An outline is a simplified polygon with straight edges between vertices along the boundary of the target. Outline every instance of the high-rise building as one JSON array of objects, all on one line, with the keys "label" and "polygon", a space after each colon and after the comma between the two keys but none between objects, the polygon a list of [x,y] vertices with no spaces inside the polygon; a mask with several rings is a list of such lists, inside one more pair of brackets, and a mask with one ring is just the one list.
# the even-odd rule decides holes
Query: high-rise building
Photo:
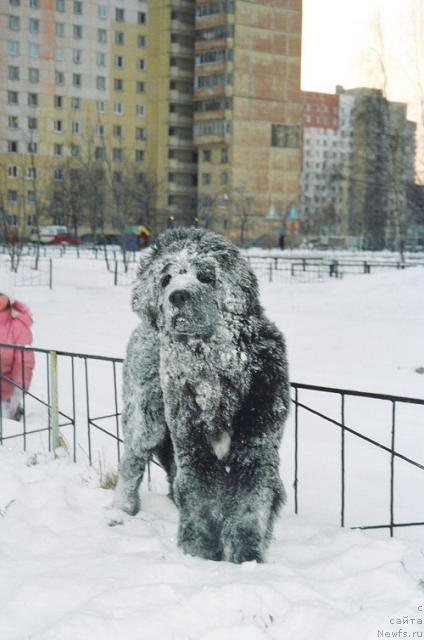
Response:
[{"label": "high-rise building", "polygon": [[338,86],[335,94],[328,94],[307,92],[303,94],[304,105],[303,122],[303,167],[301,184],[302,218],[305,233],[310,236],[331,236],[333,242],[374,249],[397,248],[402,237],[406,237],[408,188],[414,181],[415,153],[415,124],[407,120],[406,105],[388,101],[378,89],[361,88],[346,90]]},{"label": "high-rise building", "polygon": [[[267,2],[240,0],[4,0],[0,10],[0,208],[12,222],[72,222],[64,208],[82,209],[78,202],[68,205],[76,193],[80,198],[79,175],[93,174],[93,205],[103,226],[120,228],[125,217],[118,211],[134,209],[127,222],[146,222],[156,232],[171,222],[191,223],[200,217],[200,223],[241,238],[271,235],[282,222],[289,207],[299,202],[301,102],[300,89],[301,0]],[[128,175],[145,190],[132,207],[128,206]],[[100,195],[102,179],[109,190],[110,197]],[[277,215],[266,217],[271,208]]]}]

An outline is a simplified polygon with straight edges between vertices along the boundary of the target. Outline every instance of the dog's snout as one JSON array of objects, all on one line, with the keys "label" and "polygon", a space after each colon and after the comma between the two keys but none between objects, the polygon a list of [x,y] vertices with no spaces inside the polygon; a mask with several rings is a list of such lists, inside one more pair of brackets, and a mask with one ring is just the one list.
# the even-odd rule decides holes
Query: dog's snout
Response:
[{"label": "dog's snout", "polygon": [[190,299],[190,294],[187,290],[183,289],[179,289],[171,292],[169,299],[172,305],[178,308],[180,308],[184,306],[186,302]]}]

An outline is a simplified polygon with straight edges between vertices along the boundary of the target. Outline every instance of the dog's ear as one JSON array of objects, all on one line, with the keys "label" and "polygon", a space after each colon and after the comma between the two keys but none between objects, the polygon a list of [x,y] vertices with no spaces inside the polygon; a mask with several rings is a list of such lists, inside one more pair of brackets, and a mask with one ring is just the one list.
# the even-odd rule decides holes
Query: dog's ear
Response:
[{"label": "dog's ear", "polygon": [[141,317],[146,318],[153,328],[157,330],[157,320],[155,282],[154,271],[155,261],[158,250],[157,242],[151,248],[142,254],[137,273],[137,280],[132,293],[132,310]]}]

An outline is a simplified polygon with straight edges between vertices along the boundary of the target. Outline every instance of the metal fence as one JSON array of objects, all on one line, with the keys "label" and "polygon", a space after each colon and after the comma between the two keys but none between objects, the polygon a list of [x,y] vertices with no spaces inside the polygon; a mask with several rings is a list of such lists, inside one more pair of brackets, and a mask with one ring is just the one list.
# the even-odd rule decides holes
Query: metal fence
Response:
[{"label": "metal fence", "polygon": [[[424,399],[310,385],[292,382],[293,404],[282,446],[282,468],[285,484],[289,489],[289,507],[296,513],[310,514],[333,524],[371,530],[388,530],[392,537],[398,528],[418,531],[424,524],[424,506],[422,502],[424,487]],[[122,441],[120,428],[122,368],[122,359],[60,351],[34,350],[36,365],[31,389],[23,394],[24,415],[20,423],[6,419],[0,412],[0,443],[30,451],[50,451],[58,444],[65,447],[74,461],[82,461],[115,472],[121,453]],[[23,354],[28,348],[0,344],[0,349],[13,349],[23,366]]]},{"label": "metal fence", "polygon": [[0,272],[5,271],[13,278],[14,286],[46,286],[51,289],[53,285],[53,263],[51,258],[39,258],[37,262],[33,257],[26,256],[20,258],[18,270],[12,272],[11,267],[10,259],[3,255],[0,260]]}]

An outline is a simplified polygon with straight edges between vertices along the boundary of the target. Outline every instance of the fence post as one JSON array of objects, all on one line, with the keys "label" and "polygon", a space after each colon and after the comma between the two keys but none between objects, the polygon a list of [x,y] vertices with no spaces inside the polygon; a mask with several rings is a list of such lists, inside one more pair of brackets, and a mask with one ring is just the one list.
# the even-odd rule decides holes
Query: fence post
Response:
[{"label": "fence post", "polygon": [[52,289],[53,279],[53,265],[52,258],[50,258],[49,261],[49,288]]},{"label": "fence post", "polygon": [[117,286],[118,284],[118,262],[115,258],[114,278],[114,285]]},{"label": "fence post", "polygon": [[58,398],[57,353],[56,351],[50,351],[50,378],[51,400],[49,408],[49,424],[51,432],[51,446],[53,451],[59,447],[59,415]]},{"label": "fence post", "polygon": [[273,279],[273,267],[272,262],[270,262],[269,267],[269,282],[272,283]]}]

